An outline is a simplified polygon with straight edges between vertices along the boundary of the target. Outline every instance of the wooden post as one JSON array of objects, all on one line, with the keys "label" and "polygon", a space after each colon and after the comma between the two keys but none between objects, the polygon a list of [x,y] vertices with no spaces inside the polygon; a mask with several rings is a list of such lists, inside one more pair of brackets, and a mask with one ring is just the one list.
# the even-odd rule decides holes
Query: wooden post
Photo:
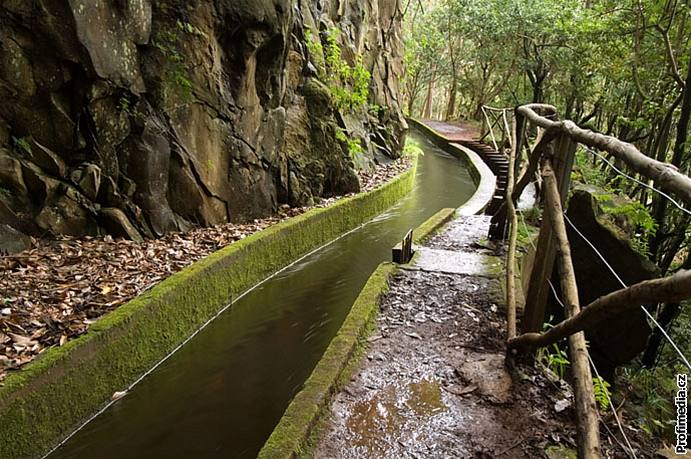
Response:
[{"label": "wooden post", "polygon": [[[522,332],[537,332],[542,329],[545,317],[545,309],[550,288],[548,282],[552,275],[556,253],[556,246],[552,235],[553,231],[549,219],[543,216],[536,252],[541,255],[536,258],[531,274],[526,297],[526,304],[522,327]],[[555,174],[558,181],[562,207],[567,195],[570,183],[570,176],[576,148],[576,144],[566,135],[561,135],[556,139],[554,147],[553,165]]]},{"label": "wooden post", "polygon": [[[578,458],[601,458],[599,431],[599,422],[593,389],[592,375],[590,370],[586,340],[583,332],[579,332],[569,336],[569,351],[571,359],[573,383],[575,395],[575,406],[577,418],[578,446]],[[565,310],[568,319],[575,317],[580,311],[579,299],[574,269],[564,220],[563,209],[561,202],[563,198],[560,191],[551,162],[548,158],[543,165],[543,174],[545,185],[545,195],[546,199],[545,208],[546,217],[550,220],[559,254],[559,270]]]},{"label": "wooden post", "polygon": [[526,126],[526,121],[525,117],[521,113],[514,109],[515,129],[515,137],[514,141],[516,145],[515,146],[515,161],[514,176],[517,177],[523,160],[522,155],[524,143]]},{"label": "wooden post", "polygon": [[516,318],[516,294],[515,277],[517,226],[518,221],[516,211],[512,197],[515,177],[514,162],[517,155],[517,123],[514,121],[511,142],[512,146],[509,156],[509,165],[506,195],[506,203],[508,211],[509,241],[509,245],[507,255],[506,280],[507,288],[507,326],[508,340],[515,338],[517,333]]},{"label": "wooden post", "polygon": [[491,123],[490,120],[489,116],[486,111],[484,107],[481,109],[489,127],[489,134],[492,141],[492,143],[496,151],[499,151],[499,147],[498,147],[496,139],[494,135],[493,128],[497,123],[497,119],[495,119],[494,123]]},{"label": "wooden post", "polygon": [[413,236],[413,231],[412,229],[407,232],[402,241],[392,248],[392,258],[393,262],[401,264],[407,263],[411,260],[414,253],[412,248]]}]

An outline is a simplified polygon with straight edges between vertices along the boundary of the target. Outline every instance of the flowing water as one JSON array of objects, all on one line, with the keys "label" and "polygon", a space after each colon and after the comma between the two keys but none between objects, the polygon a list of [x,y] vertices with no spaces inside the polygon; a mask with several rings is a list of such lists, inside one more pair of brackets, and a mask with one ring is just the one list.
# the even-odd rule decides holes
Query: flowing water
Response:
[{"label": "flowing water", "polygon": [[256,456],[292,398],[307,378],[340,326],[362,287],[378,264],[391,258],[391,248],[408,230],[417,226],[442,208],[460,206],[473,194],[475,187],[463,163],[422,140],[425,155],[419,158],[415,189],[394,207],[365,225],[290,266],[237,301],[228,310],[141,382],[128,394],[87,425],[51,455],[51,459],[78,458],[128,459],[141,458],[250,458]]}]

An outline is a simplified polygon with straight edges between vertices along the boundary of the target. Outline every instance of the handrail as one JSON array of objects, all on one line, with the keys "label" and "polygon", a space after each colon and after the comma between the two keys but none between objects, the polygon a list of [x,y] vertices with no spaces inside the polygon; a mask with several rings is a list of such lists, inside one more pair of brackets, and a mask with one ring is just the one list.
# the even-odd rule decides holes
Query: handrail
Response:
[{"label": "handrail", "polygon": [[[481,107],[483,118],[483,127],[486,122],[487,127],[487,131],[482,134],[480,141],[484,140],[489,135],[495,150],[500,151],[500,145],[494,132],[494,127],[499,125],[501,132],[501,146],[508,140],[510,145],[508,146],[513,148],[512,141],[512,134],[508,120],[507,113],[514,113],[514,108],[497,108],[485,105]],[[491,114],[494,119],[492,122],[490,119],[490,112],[497,112]],[[520,150],[516,153],[520,154]]]},{"label": "handrail", "polygon": [[626,163],[630,168],[652,180],[661,187],[678,195],[686,204],[691,205],[691,178],[681,173],[672,165],[655,160],[642,153],[633,145],[622,141],[614,137],[598,133],[581,128],[571,121],[552,121],[538,114],[535,109],[555,108],[550,106],[532,104],[519,107],[516,111],[533,123],[545,129],[556,131],[567,135],[576,142],[607,152]]},{"label": "handrail", "polygon": [[664,302],[678,302],[691,297],[691,270],[681,270],[672,276],[644,281],[608,294],[599,298],[588,305],[575,316],[562,322],[542,333],[527,333],[508,341],[508,349],[523,349],[548,346],[557,342],[574,333],[590,329],[602,322],[626,311],[637,308],[641,304]]},{"label": "handrail", "polygon": [[[598,420],[593,391],[588,352],[584,332],[617,314],[642,304],[681,300],[691,298],[691,271],[682,271],[670,277],[642,282],[603,296],[583,309],[579,307],[578,293],[566,228],[563,202],[568,192],[569,177],[576,145],[580,144],[609,153],[643,176],[654,181],[658,186],[676,195],[687,205],[691,205],[691,178],[681,173],[674,167],[646,156],[633,145],[612,137],[581,128],[571,121],[559,121],[554,106],[542,104],[530,104],[515,108],[512,157],[522,142],[529,123],[540,128],[535,146],[529,154],[529,162],[522,177],[517,180],[510,176],[505,211],[494,218],[507,219],[511,228],[509,246],[507,253],[507,347],[510,352],[529,351],[555,343],[568,337],[574,376],[578,433],[579,457],[600,457]],[[511,277],[515,255],[515,235],[516,218],[515,205],[526,187],[532,180],[541,164],[544,183],[545,213],[536,250],[540,256],[533,267],[522,326],[528,332],[515,337],[515,283]],[[566,315],[566,319],[549,330],[541,333],[536,332],[536,319],[543,320],[546,297],[546,284],[550,279],[555,259],[558,263]],[[487,110],[498,110],[487,106]]]}]

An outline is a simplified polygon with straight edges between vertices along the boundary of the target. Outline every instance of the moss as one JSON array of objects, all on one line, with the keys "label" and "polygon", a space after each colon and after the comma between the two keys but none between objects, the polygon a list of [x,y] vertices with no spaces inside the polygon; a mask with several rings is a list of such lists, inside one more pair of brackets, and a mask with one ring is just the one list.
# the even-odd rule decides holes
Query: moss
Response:
[{"label": "moss", "polygon": [[87,334],[60,347],[48,349],[36,360],[20,371],[9,375],[0,389],[0,457],[35,457],[46,451],[108,401],[113,393],[125,389],[138,377],[171,351],[218,311],[227,301],[294,260],[390,207],[413,187],[415,167],[390,182],[370,192],[344,199],[329,207],[312,211],[285,221],[248,237],[214,253],[168,278],[150,290],[103,317],[92,326]]},{"label": "moss", "polygon": [[301,454],[306,446],[306,442],[324,410],[328,408],[331,397],[335,392],[348,364],[353,358],[360,342],[364,339],[376,316],[381,295],[387,291],[389,279],[397,267],[393,263],[382,263],[372,275],[356,300],[339,331],[330,344],[321,359],[301,390],[292,401],[270,437],[260,452],[258,458],[289,458]]}]

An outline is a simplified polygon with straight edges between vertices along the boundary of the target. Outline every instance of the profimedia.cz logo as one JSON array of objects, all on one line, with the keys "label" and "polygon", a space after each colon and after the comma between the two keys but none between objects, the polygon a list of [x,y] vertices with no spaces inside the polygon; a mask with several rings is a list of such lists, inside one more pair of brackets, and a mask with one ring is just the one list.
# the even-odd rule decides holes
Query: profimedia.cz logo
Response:
[{"label": "profimedia.cz logo", "polygon": [[677,377],[677,394],[674,400],[677,415],[675,431],[676,435],[676,442],[675,453],[682,455],[686,455],[687,451],[688,435],[688,383],[686,374],[679,374]]}]

